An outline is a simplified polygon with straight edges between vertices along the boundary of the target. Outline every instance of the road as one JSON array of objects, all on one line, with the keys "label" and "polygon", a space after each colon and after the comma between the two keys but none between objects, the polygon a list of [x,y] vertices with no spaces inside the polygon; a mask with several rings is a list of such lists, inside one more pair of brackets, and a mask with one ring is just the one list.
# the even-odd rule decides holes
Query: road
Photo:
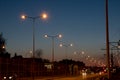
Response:
[{"label": "road", "polygon": [[[33,80],[88,80],[86,79],[92,80],[93,78],[97,78],[99,76],[103,76],[107,74],[98,75],[100,74],[89,74],[91,75],[79,76],[71,76],[67,77],[69,76],[65,77],[67,76],[55,77],[42,77],[36,78]],[[23,79],[17,79],[20,80],[32,80],[34,79],[28,78],[23,78],[25,79],[21,78]]]}]

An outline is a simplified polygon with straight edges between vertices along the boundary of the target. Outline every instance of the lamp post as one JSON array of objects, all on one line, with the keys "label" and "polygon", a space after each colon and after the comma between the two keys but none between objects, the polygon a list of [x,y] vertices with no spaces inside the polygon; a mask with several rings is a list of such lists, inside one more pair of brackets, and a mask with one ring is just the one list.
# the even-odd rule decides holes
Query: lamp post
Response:
[{"label": "lamp post", "polygon": [[[52,75],[54,75],[54,39],[57,38],[61,38],[63,36],[61,34],[57,35],[46,35],[48,34],[44,35],[45,38],[49,38],[49,36],[52,40]],[[53,78],[53,77],[52,76],[52,78]]]},{"label": "lamp post", "polygon": [[[35,52],[35,23],[36,19],[40,18],[45,19],[48,17],[46,13],[44,13],[39,16],[33,17],[25,15],[21,15],[21,19],[25,20],[27,18],[31,19],[33,23],[33,36],[32,34],[33,38],[32,37],[33,40],[33,50],[32,54],[33,52],[32,58],[33,56],[33,62],[34,64]],[[32,68],[33,73],[32,76],[33,80],[34,80],[34,65],[33,63]]]},{"label": "lamp post", "polygon": [[84,51],[79,52],[81,51],[74,51],[73,55],[74,54],[76,58],[76,61],[79,56],[81,57],[81,61],[83,57],[84,59],[84,55],[86,58],[85,53]]},{"label": "lamp post", "polygon": [[47,35],[47,33],[44,37],[48,38],[48,37],[52,38],[52,62],[54,62],[54,39],[58,37],[59,38],[63,37],[62,36],[61,34],[57,35]]},{"label": "lamp post", "polygon": [[58,46],[63,47],[64,45],[65,49],[66,58],[67,60],[67,51],[68,47],[73,46],[73,44],[62,44],[62,43]]},{"label": "lamp post", "polygon": [[68,47],[73,46],[73,44],[68,44],[62,43],[58,46],[63,47],[64,45],[65,49],[65,54],[66,54],[65,58],[66,56],[65,67],[65,75],[67,75],[68,69],[67,57],[67,53]]},{"label": "lamp post", "polygon": [[23,15],[20,17],[24,20],[27,18],[32,19],[33,25],[33,59],[35,56],[35,23],[36,19],[40,18],[45,19],[48,17],[46,13],[44,13],[39,16],[33,17],[25,15]]}]

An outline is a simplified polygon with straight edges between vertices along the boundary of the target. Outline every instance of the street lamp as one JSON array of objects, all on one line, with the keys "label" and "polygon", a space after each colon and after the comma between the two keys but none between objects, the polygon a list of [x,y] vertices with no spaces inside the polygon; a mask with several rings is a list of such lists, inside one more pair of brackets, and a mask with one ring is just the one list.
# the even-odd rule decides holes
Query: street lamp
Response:
[{"label": "street lamp", "polygon": [[58,46],[63,47],[63,45],[66,49],[65,48],[66,60],[67,58],[67,48],[71,46],[73,46],[73,44],[64,44],[62,43]]},{"label": "street lamp", "polygon": [[21,19],[25,20],[27,18],[32,19],[33,23],[33,50],[32,54],[33,52],[32,58],[33,56],[33,62],[32,69],[33,73],[32,74],[33,80],[34,80],[34,64],[35,52],[35,23],[36,19],[40,18],[45,19],[47,19],[48,15],[47,17],[47,14],[43,13],[39,16],[33,17],[25,15],[21,15]]},{"label": "street lamp", "polygon": [[65,55],[66,59],[65,69],[65,73],[67,76],[67,70],[68,66],[67,59],[67,53],[68,47],[73,46],[73,44],[68,44],[62,43],[58,46],[63,47],[64,45],[65,49],[65,51],[66,57]]},{"label": "street lamp", "polygon": [[47,34],[43,36],[46,38],[50,38],[48,37],[52,38],[52,62],[54,62],[54,39],[57,38],[62,38],[62,35],[61,34],[57,35],[47,35]]},{"label": "street lamp", "polygon": [[86,57],[85,54],[85,52],[83,51],[77,51],[79,52],[75,51],[74,53],[76,56],[76,61],[79,56],[81,57],[81,61],[82,59],[82,58]]},{"label": "street lamp", "polygon": [[33,59],[35,56],[35,23],[36,19],[40,18],[43,19],[47,19],[48,17],[46,13],[43,13],[39,16],[33,17],[25,15],[21,15],[21,19],[25,20],[27,18],[32,19],[33,23]]}]

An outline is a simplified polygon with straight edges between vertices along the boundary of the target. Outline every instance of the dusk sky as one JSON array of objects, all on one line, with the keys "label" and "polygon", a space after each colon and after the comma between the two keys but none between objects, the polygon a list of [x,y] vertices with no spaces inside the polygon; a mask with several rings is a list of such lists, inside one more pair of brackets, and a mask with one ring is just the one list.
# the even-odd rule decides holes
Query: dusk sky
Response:
[{"label": "dusk sky", "polygon": [[[51,60],[51,46],[52,48],[51,42],[51,38],[44,38],[44,34],[53,35],[61,34],[64,36],[60,39],[56,38],[55,41],[55,60],[60,60],[64,58],[65,58],[65,47],[59,47],[60,41],[66,42],[67,44],[72,43],[73,45],[72,47],[68,47],[68,57],[74,59],[75,59],[74,55],[74,51],[84,51],[86,55],[101,57],[102,57],[105,52],[101,50],[101,48],[105,48],[106,37],[105,28],[105,0],[0,0],[0,32],[2,32],[4,37],[7,41],[6,47],[7,51],[11,53],[11,55],[15,55],[13,54],[16,53],[19,55],[23,55],[25,57],[29,57],[31,53],[29,53],[32,49],[32,20],[29,19],[23,20],[19,17],[23,14],[25,14],[28,16],[33,16],[31,17],[39,16],[42,12],[46,12],[50,18],[46,19],[48,20],[36,19],[35,26],[35,44],[36,42],[35,48],[37,49],[41,49],[43,50],[43,54],[42,56],[43,58],[47,58]],[[120,38],[120,0],[109,0],[109,33],[110,41],[118,41]]]}]

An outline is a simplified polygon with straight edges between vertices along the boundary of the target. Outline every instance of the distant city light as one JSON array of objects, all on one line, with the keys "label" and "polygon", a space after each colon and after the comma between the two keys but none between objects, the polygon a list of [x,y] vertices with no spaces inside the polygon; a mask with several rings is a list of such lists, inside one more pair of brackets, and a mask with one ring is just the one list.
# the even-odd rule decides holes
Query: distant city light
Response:
[{"label": "distant city light", "polygon": [[73,46],[73,44],[70,44],[70,46]]},{"label": "distant city light", "polygon": [[6,46],[1,47],[4,49],[5,47]]},{"label": "distant city light", "polygon": [[82,51],[82,55],[83,54],[86,52]]},{"label": "distant city light", "polygon": [[78,52],[74,52],[75,56],[77,53]]}]

